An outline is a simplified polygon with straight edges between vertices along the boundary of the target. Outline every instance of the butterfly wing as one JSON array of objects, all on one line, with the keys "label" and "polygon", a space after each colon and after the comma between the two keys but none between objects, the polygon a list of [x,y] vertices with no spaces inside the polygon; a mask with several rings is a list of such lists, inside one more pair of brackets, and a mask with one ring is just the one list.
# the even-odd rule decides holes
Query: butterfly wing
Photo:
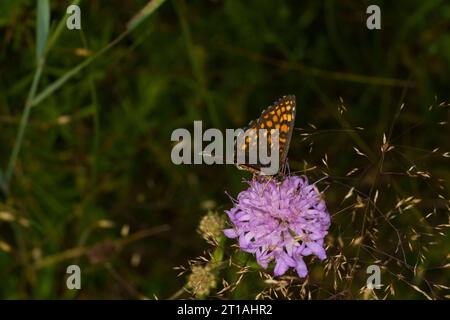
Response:
[{"label": "butterfly wing", "polygon": [[279,138],[280,146],[280,169],[284,170],[286,165],[287,157],[294,128],[295,124],[296,108],[296,100],[294,95],[292,95],[283,97],[279,103],[279,107],[276,111],[277,115],[279,110],[281,114],[280,129],[280,134]]},{"label": "butterfly wing", "polygon": [[[245,132],[251,130],[249,135],[243,143],[242,147],[246,153],[246,159],[248,159],[248,151],[251,144],[257,144],[259,131],[261,129],[265,129],[269,131],[273,129],[279,130],[279,167],[282,171],[285,168],[287,156],[294,126],[296,110],[296,103],[294,95],[289,95],[287,96],[283,96],[262,112],[261,116],[256,120],[252,121],[244,131]],[[245,163],[241,164],[237,164],[238,168],[257,174],[261,174],[261,164],[259,163],[254,164]]]}]

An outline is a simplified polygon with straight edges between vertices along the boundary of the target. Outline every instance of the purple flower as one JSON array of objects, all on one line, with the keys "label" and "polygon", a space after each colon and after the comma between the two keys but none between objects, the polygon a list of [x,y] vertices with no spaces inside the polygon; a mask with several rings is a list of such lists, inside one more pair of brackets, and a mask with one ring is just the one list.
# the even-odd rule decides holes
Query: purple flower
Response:
[{"label": "purple flower", "polygon": [[309,184],[306,177],[292,176],[287,176],[282,181],[261,179],[255,179],[249,183],[250,187],[239,194],[234,207],[228,211],[226,211],[234,227],[223,231],[228,238],[239,238],[239,245],[242,251],[255,254],[258,264],[266,270],[271,261],[275,261],[274,275],[278,276],[282,275],[290,268],[295,268],[300,277],[305,277],[308,272],[303,257],[313,254],[322,260],[326,258],[326,253],[323,246],[324,240],[330,225],[330,216],[327,211],[325,203],[314,184]]}]

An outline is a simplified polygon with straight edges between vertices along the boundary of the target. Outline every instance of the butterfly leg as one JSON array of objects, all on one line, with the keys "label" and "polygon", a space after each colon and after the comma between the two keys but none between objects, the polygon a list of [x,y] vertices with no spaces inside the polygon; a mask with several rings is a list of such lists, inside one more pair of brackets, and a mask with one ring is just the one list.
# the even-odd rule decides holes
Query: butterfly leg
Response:
[{"label": "butterfly leg", "polygon": [[264,191],[267,186],[271,181],[273,178],[273,176],[269,176],[269,178],[267,180],[266,184],[264,186],[262,191],[264,192]]},{"label": "butterfly leg", "polygon": [[286,161],[284,165],[283,172],[286,172],[287,170],[287,174],[289,177],[291,173],[290,171],[290,167],[288,161]]}]

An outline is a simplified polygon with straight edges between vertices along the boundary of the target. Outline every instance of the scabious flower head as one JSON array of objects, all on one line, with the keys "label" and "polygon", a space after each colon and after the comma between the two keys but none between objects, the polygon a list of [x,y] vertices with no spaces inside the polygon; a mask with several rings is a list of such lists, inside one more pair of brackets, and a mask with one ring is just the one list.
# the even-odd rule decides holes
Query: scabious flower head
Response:
[{"label": "scabious flower head", "polygon": [[192,289],[193,293],[196,297],[200,297],[207,296],[210,292],[211,289],[216,287],[216,280],[212,270],[212,267],[208,265],[205,266],[195,265],[191,267],[192,274],[189,275],[188,280],[187,287]]},{"label": "scabious flower head", "polygon": [[223,231],[228,238],[239,238],[239,246],[243,251],[255,254],[259,265],[266,269],[271,261],[275,261],[274,275],[283,275],[290,267],[295,268],[300,277],[305,277],[308,272],[303,257],[313,254],[322,260],[326,258],[326,254],[323,245],[330,223],[330,217],[321,194],[313,184],[309,184],[306,177],[288,176],[281,181],[274,179],[269,181],[262,179],[255,179],[249,182],[250,187],[238,195],[235,205],[232,209],[226,212],[234,227]]},{"label": "scabious flower head", "polygon": [[223,235],[222,231],[225,226],[225,221],[224,217],[218,214],[217,212],[209,211],[201,220],[198,229],[198,231],[202,236],[205,240],[214,245],[218,243],[220,239]]}]

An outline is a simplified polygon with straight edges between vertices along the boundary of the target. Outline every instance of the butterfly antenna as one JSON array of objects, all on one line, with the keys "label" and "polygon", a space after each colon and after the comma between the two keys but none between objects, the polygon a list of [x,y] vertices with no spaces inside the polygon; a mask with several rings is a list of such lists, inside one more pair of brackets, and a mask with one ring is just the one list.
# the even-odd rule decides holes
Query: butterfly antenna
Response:
[{"label": "butterfly antenna", "polygon": [[330,177],[330,176],[327,175],[323,177],[313,183],[314,185]]},{"label": "butterfly antenna", "polygon": [[230,195],[226,190],[225,193],[233,203],[234,204],[238,203],[237,202],[237,200]]}]

